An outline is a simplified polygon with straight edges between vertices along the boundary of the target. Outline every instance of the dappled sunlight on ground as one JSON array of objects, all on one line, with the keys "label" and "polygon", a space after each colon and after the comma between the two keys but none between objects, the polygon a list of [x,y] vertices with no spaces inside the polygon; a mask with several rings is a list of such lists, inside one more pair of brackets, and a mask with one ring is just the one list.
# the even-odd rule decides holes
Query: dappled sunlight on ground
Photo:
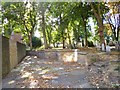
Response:
[{"label": "dappled sunlight on ground", "polygon": [[[40,59],[36,56],[26,56],[24,60],[14,69],[11,72],[8,76],[11,78],[5,80],[4,78],[3,82],[4,82],[3,86],[4,88],[6,84],[7,86],[10,87],[24,88],[26,87],[30,88],[39,87],[37,88],[42,87],[55,87],[53,84],[53,86],[49,83],[47,83],[52,81],[50,80],[56,80],[58,79],[59,81],[59,76],[68,74],[68,72],[75,70],[77,65],[77,67],[79,67],[79,64],[75,63],[71,63],[65,64],[61,61],[57,61],[45,60]],[[69,56],[64,56],[68,58],[65,59],[69,59],[68,60],[72,58],[73,57],[68,55],[70,54],[65,54]],[[59,86],[60,86],[64,83],[62,82],[61,81]],[[7,84],[5,83],[7,82],[6,81],[10,83]],[[81,69],[79,68],[77,68],[77,69]],[[16,73],[18,74],[13,74]],[[10,76],[11,75],[13,76]]]},{"label": "dappled sunlight on ground", "polygon": [[44,79],[49,79],[47,80],[52,79],[57,79],[58,77],[57,76],[53,74],[54,75],[47,74],[49,75],[45,74],[47,75],[42,75],[43,80]]},{"label": "dappled sunlight on ground", "polygon": [[27,72],[23,72],[25,73],[20,77],[23,78],[30,77],[32,73]]},{"label": "dappled sunlight on ground", "polygon": [[12,84],[16,82],[13,80],[12,80],[8,82],[8,84]]},{"label": "dappled sunlight on ground", "polygon": [[[112,82],[111,83],[115,84],[119,83],[116,81],[118,74],[117,76],[117,72],[113,71],[115,69],[110,67],[110,65],[115,66],[109,63],[112,60],[116,60],[117,58],[116,54],[111,56],[110,54],[97,53],[95,54],[89,53],[89,54],[85,52],[77,52],[77,62],[72,61],[75,53],[62,53],[61,55],[64,57],[63,60],[57,60],[41,59],[36,56],[26,56],[22,62],[15,68],[9,74],[4,80],[3,78],[3,88],[45,88],[83,88],[100,87],[98,86],[105,87],[101,85],[111,86],[111,85],[106,83]],[[64,61],[65,59],[66,61],[66,62]],[[112,77],[113,75],[115,77]],[[111,74],[112,76],[110,76]],[[101,83],[102,81],[102,84]],[[104,84],[105,83],[107,84]]]},{"label": "dappled sunlight on ground", "polygon": [[77,62],[78,58],[78,52],[76,51],[72,52],[67,52],[59,53],[58,56],[59,60],[65,62],[63,63],[72,62],[70,63],[74,62]]}]

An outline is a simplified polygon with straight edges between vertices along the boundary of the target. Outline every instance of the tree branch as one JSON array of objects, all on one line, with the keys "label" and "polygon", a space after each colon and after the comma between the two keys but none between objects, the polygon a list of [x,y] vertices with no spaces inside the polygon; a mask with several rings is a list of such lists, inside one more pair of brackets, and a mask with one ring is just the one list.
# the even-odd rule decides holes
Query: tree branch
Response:
[{"label": "tree branch", "polygon": [[93,10],[94,13],[97,18],[98,16],[98,15],[94,7],[90,1],[90,5]]}]

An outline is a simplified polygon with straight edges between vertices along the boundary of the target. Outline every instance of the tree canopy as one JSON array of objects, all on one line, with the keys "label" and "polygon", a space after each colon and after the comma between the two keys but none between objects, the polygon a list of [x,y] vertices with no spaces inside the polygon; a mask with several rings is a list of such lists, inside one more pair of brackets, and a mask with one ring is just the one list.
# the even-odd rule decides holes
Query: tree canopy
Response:
[{"label": "tree canopy", "polygon": [[[2,22],[2,28],[0,31],[1,34],[5,36],[10,37],[10,36],[13,31],[19,33],[17,32],[22,33],[23,38],[23,42],[27,44],[32,50],[33,46],[32,43],[32,39],[35,35],[36,31],[39,31],[40,37],[37,37],[42,41],[39,43],[43,43],[46,49],[51,47],[51,44],[54,48],[58,46],[58,44],[62,44],[63,49],[64,48],[76,48],[76,46],[80,43],[82,43],[82,46],[86,46],[85,47],[89,46],[89,42],[93,42],[94,43],[96,41],[100,43],[100,44],[105,43],[105,37],[108,36],[112,38],[112,40],[114,40],[119,41],[120,29],[120,8],[119,2],[117,3],[96,2],[45,2],[2,2],[1,5],[1,9],[2,13],[0,13]],[[111,30],[111,34],[110,34],[106,32],[110,30]],[[95,26],[90,26],[93,25]]]}]

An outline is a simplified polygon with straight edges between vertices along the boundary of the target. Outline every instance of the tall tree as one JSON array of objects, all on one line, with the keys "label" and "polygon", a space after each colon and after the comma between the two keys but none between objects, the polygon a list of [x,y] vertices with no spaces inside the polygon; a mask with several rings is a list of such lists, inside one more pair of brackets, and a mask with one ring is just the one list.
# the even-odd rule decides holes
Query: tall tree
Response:
[{"label": "tall tree", "polygon": [[26,31],[26,34],[28,37],[30,48],[31,50],[32,48],[32,39],[35,29],[37,21],[36,19],[37,15],[37,6],[35,2],[27,2],[24,4],[21,5],[23,6],[20,5],[22,9],[20,9],[24,11],[23,12],[21,11],[19,12],[20,18],[21,21],[25,28],[24,34]]},{"label": "tall tree", "polygon": [[45,14],[49,4],[44,2],[40,2],[39,5],[39,10],[38,8],[39,12],[39,13],[41,17],[42,22],[41,25],[43,33],[44,45],[46,50],[48,47],[48,45],[46,33],[46,25],[45,21],[46,23],[45,18]]},{"label": "tall tree", "polygon": [[13,30],[13,27],[17,25],[15,21],[17,20],[17,16],[15,12],[16,7],[14,7],[18,4],[16,3],[11,3],[13,2],[9,3],[11,2],[5,2],[7,3],[2,3],[2,14],[3,12],[2,19],[2,26],[4,27],[3,30],[3,35],[8,36],[6,37],[10,37],[11,34]]},{"label": "tall tree", "polygon": [[85,47],[88,46],[88,39],[87,41],[88,36],[87,38],[88,34],[86,33],[88,33],[87,28],[87,21],[88,19],[91,15],[91,9],[89,4],[88,3],[84,3],[82,1],[79,5],[79,7],[77,11],[79,11],[78,14],[79,12],[82,20],[82,26],[84,27],[85,39]]},{"label": "tall tree", "polygon": [[[3,4],[4,14],[3,12],[3,24],[5,29],[4,30],[4,31],[6,35],[8,31],[10,36],[11,34],[11,32],[16,29],[20,29],[21,33],[22,33],[26,36],[27,36],[29,42],[28,42],[30,46],[30,49],[32,49],[32,38],[35,28],[37,20],[36,19],[37,12],[36,11],[36,4],[35,2],[29,3],[31,2],[10,2],[12,3],[8,2],[6,2]],[[4,22],[5,20],[7,23]],[[9,27],[8,28],[8,29],[5,28]]]},{"label": "tall tree", "polygon": [[103,19],[103,15],[104,11],[102,11],[106,9],[105,3],[103,3],[99,2],[101,3],[96,2],[98,3],[92,2],[91,1],[90,5],[94,14],[97,21],[98,26],[98,30],[100,39],[100,44],[105,43],[104,36],[104,32]]}]

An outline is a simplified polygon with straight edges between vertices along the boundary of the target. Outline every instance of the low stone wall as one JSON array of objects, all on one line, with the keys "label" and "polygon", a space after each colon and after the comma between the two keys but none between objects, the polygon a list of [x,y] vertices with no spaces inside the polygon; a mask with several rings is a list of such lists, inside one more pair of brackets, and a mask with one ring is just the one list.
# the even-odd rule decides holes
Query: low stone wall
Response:
[{"label": "low stone wall", "polygon": [[2,56],[1,60],[2,62],[2,78],[4,78],[10,71],[12,69],[16,66],[17,66],[18,62],[19,64],[25,56],[26,54],[26,46],[24,44],[10,40],[8,38],[1,36],[0,35],[1,39],[0,37],[0,43],[2,43],[2,46],[0,48],[0,56],[1,54],[0,58]]},{"label": "low stone wall", "polygon": [[10,50],[10,69],[13,69],[18,63],[17,56],[18,58],[17,53],[17,45],[15,41],[9,40]]},{"label": "low stone wall", "polygon": [[0,90],[2,89],[2,36],[0,36]]},{"label": "low stone wall", "polygon": [[10,69],[10,59],[9,46],[9,39],[5,37],[3,37],[1,38],[2,44],[2,50],[1,48],[2,51],[0,51],[1,52],[2,52],[2,74],[2,78],[6,76],[4,75],[7,75],[9,73]]},{"label": "low stone wall", "polygon": [[17,56],[18,62],[19,64],[26,55],[26,48],[25,44],[23,44],[18,42],[16,43],[17,45],[17,54],[18,58]]}]

